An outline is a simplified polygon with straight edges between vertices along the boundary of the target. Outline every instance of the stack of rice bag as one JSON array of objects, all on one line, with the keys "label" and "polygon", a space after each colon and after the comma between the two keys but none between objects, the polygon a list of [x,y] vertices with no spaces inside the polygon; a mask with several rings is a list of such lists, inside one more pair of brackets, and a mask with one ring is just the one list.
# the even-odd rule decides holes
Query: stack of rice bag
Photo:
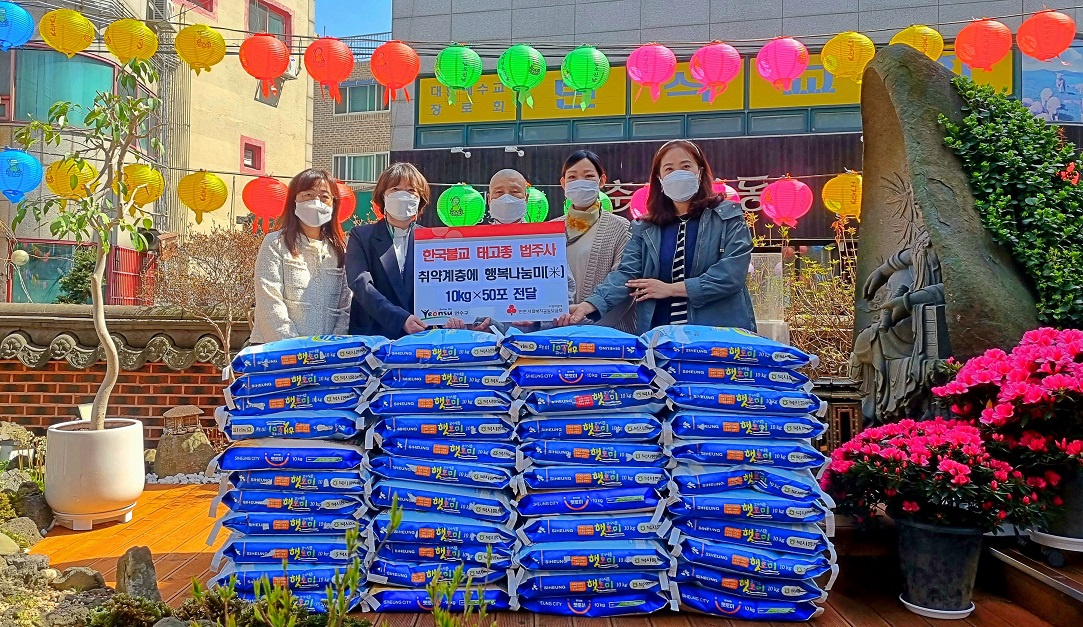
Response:
[{"label": "stack of rice bag", "polygon": [[670,477],[665,469],[669,462],[661,445],[663,425],[656,414],[664,409],[664,396],[652,383],[656,373],[643,363],[646,348],[639,338],[605,327],[580,326],[507,336],[500,345],[516,358],[506,377],[515,385],[513,415],[518,418],[516,432],[520,441],[518,467],[522,472],[513,483],[519,496],[515,506],[523,521],[517,532],[522,545],[515,555],[511,589],[515,606],[537,613],[598,617],[651,613],[671,604],[668,572],[674,561],[660,538],[667,530],[662,493]]},{"label": "stack of rice bag", "polygon": [[683,325],[658,328],[643,336],[650,352],[648,360],[660,370],[671,407],[675,410],[668,423],[668,452],[675,461],[669,512],[674,524],[670,539],[678,563],[675,577],[683,609],[747,620],[800,621],[817,616],[837,572],[835,553],[829,539],[833,534],[832,502],[820,490],[812,471],[826,460],[812,443],[826,428],[819,418],[827,405],[810,393],[811,383],[795,369],[816,360],[798,350],[739,329]]},{"label": "stack of rice bag", "polygon": [[[380,367],[379,390],[363,407],[374,416],[366,436],[372,479],[366,489],[369,502],[377,511],[369,532],[370,568],[367,580],[374,585],[365,600],[365,609],[380,612],[412,612],[432,610],[426,587],[432,580],[450,581],[460,565],[473,588],[480,588],[480,598],[491,611],[510,608],[506,577],[513,557],[515,515],[509,488],[515,473],[516,451],[510,414],[512,385],[504,378],[505,359],[498,347],[499,336],[463,330],[432,330],[398,339],[376,349],[374,356]],[[451,610],[461,610],[467,602],[461,589],[449,600]],[[390,509],[396,501],[403,512],[400,526],[393,528]],[[479,603],[479,597],[473,593],[468,602]]]},{"label": "stack of rice bag", "polygon": [[359,556],[348,551],[345,532],[365,527],[363,452],[357,439],[362,433],[361,416],[355,411],[371,372],[366,363],[374,349],[387,342],[381,338],[358,336],[325,336],[285,340],[246,348],[232,361],[231,370],[237,377],[225,391],[226,406],[218,408],[215,417],[221,431],[234,443],[212,462],[208,472],[226,472],[221,491],[210,508],[212,517],[221,502],[231,511],[217,523],[207,543],[211,544],[224,527],[231,537],[216,554],[212,566],[216,569],[226,560],[215,581],[220,585],[236,575],[239,595],[254,600],[254,583],[264,576],[274,582],[287,581],[297,598],[311,609],[322,610],[326,586],[332,581],[336,569],[342,570]]}]

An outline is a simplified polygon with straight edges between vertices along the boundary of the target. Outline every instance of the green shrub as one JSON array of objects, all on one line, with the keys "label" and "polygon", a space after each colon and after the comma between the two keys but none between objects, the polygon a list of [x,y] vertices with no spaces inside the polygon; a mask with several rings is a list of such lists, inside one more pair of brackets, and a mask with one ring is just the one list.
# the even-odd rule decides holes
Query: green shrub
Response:
[{"label": "green shrub", "polygon": [[162,618],[171,616],[172,612],[168,606],[160,602],[156,602],[124,594],[116,594],[101,607],[94,610],[91,615],[89,627],[151,627]]},{"label": "green shrub", "polygon": [[0,492],[0,522],[4,522],[12,519],[16,517],[16,513],[10,499],[6,493]]},{"label": "green shrub", "polygon": [[91,279],[96,263],[96,252],[93,247],[79,246],[74,252],[71,270],[59,279],[58,286],[61,292],[56,301],[61,304],[85,304],[90,301],[91,293]]}]

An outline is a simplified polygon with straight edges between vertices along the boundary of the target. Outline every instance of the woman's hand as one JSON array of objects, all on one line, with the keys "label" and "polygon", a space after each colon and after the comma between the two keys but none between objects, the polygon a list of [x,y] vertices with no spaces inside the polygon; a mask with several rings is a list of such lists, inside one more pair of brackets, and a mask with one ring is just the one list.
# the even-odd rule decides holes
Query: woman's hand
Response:
[{"label": "woman's hand", "polygon": [[464,321],[460,319],[456,318],[448,318],[445,324],[444,328],[454,330],[461,330],[466,329],[466,325]]},{"label": "woman's hand", "polygon": [[579,324],[589,315],[597,311],[597,310],[591,303],[586,302],[571,306],[568,316],[570,324]]},{"label": "woman's hand", "polygon": [[559,317],[553,319],[552,324],[556,327],[563,327],[570,326],[574,324],[571,313],[567,313],[569,314],[564,314]]},{"label": "woman's hand", "polygon": [[626,285],[630,291],[630,295],[636,303],[649,299],[662,299],[688,296],[683,281],[679,283],[666,283],[657,279],[634,279],[627,282]]},{"label": "woman's hand", "polygon": [[403,329],[406,334],[413,334],[422,332],[426,330],[426,327],[422,321],[414,315],[410,315],[403,326]]}]

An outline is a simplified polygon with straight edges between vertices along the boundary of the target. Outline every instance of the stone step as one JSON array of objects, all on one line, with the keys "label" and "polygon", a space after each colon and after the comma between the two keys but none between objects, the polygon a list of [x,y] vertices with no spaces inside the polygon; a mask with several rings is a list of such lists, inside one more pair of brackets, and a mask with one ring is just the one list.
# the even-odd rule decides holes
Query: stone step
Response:
[{"label": "stone step", "polygon": [[[1083,555],[1063,553],[1053,554],[1028,541],[999,540],[991,543],[987,549],[979,573],[979,582],[984,588],[1007,598],[1056,627],[1078,627],[1083,624]],[[1060,565],[1056,569],[1049,562]]]}]

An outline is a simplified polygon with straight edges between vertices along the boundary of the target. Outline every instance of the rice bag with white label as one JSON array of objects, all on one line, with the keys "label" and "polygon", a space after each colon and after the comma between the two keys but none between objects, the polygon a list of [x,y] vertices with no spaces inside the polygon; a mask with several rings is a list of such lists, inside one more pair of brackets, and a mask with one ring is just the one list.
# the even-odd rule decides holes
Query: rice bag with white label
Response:
[{"label": "rice bag with white label", "polygon": [[674,414],[668,421],[673,436],[684,439],[755,438],[794,439],[816,439],[826,430],[826,424],[814,416],[808,415],[789,415],[781,416],[714,412],[698,410],[693,411],[683,410]]},{"label": "rice bag with white label", "polygon": [[759,521],[683,518],[673,521],[673,528],[684,535],[714,542],[726,543],[787,553],[799,553],[809,555],[816,555],[826,552],[830,553],[832,548],[823,529],[816,524],[794,524],[764,523]]},{"label": "rice bag with white label", "polygon": [[546,358],[577,358],[610,359],[635,361],[643,359],[646,354],[646,346],[640,338],[610,327],[595,325],[576,325],[574,326],[558,327],[530,333],[523,333],[513,330],[501,342],[501,347],[514,355],[521,357]]},{"label": "rice bag with white label", "polygon": [[808,377],[792,369],[779,367],[766,367],[731,364],[714,364],[701,362],[671,361],[660,369],[668,376],[664,378],[671,383],[686,383],[736,385],[744,387],[758,387],[782,390],[794,390],[811,391],[812,385]]},{"label": "rice bag with white label", "polygon": [[506,375],[508,379],[520,388],[542,389],[549,388],[578,388],[594,386],[617,386],[648,385],[655,379],[655,372],[646,365],[619,361],[590,360],[528,359],[521,359],[511,366]]},{"label": "rice bag with white label", "polygon": [[387,344],[387,338],[355,335],[351,336],[321,336],[289,339],[248,346],[241,350],[231,363],[232,372],[237,375],[304,370],[311,370],[317,368],[361,365],[374,348]]},{"label": "rice bag with white label", "polygon": [[662,410],[665,406],[663,393],[651,387],[621,386],[564,390],[532,390],[526,393],[514,404],[512,412],[515,416],[522,408],[533,415],[564,415],[579,416],[587,412],[629,412],[656,413]]},{"label": "rice bag with white label", "polygon": [[324,513],[292,514],[284,512],[271,513],[254,512],[250,513],[231,513],[220,519],[211,534],[210,545],[218,535],[218,526],[243,535],[284,535],[331,534],[340,535],[351,529],[358,529],[363,523],[349,513]]},{"label": "rice bag with white label", "polygon": [[539,465],[567,464],[644,466],[665,467],[669,461],[660,445],[650,443],[560,441],[535,441],[522,444],[519,448],[522,460],[520,468],[526,468],[530,462]]},{"label": "rice bag with white label", "polygon": [[[311,613],[327,613],[326,605],[327,599],[325,591],[304,590],[296,592],[291,595],[293,602]],[[354,611],[362,606],[364,592],[362,588],[357,595],[351,595],[347,600],[347,611]],[[252,603],[256,603],[266,599],[266,592],[258,597],[253,592],[239,591],[237,595],[239,599]]]},{"label": "rice bag with white label", "polygon": [[493,334],[466,330],[433,329],[424,332],[408,335],[377,347],[373,352],[375,358],[386,367],[417,366],[440,366],[470,364],[474,366],[503,364],[504,360],[499,353],[498,346],[499,336]]},{"label": "rice bag with white label", "polygon": [[441,460],[476,463],[491,466],[515,468],[518,451],[513,443],[479,441],[475,442],[401,438],[393,438],[384,441],[381,446],[382,450],[389,454],[430,460]]},{"label": "rice bag with white label", "polygon": [[229,407],[230,416],[258,416],[282,412],[304,410],[310,411],[331,410],[354,410],[362,400],[362,395],[351,388],[333,388],[329,389],[314,388],[292,392],[277,393],[253,397],[232,399],[232,403]]},{"label": "rice bag with white label", "polygon": [[805,579],[818,577],[832,571],[832,565],[827,558],[821,555],[782,553],[739,545],[720,542],[710,542],[694,538],[680,537],[680,543],[674,548],[674,554],[690,562],[727,571],[769,578],[796,579]]},{"label": "rice bag with white label", "polygon": [[691,584],[737,596],[756,599],[765,599],[796,602],[817,602],[826,599],[827,594],[812,580],[776,580],[734,574],[680,560],[673,580],[681,584]]},{"label": "rice bag with white label", "polygon": [[760,414],[814,414],[821,415],[826,412],[827,404],[813,394],[801,391],[772,390],[759,388],[723,385],[699,384],[676,384],[667,388],[665,394],[676,407],[683,409]]},{"label": "rice bag with white label", "polygon": [[233,398],[249,397],[275,393],[280,394],[284,392],[316,387],[323,388],[364,388],[370,374],[360,365],[342,367],[288,372],[249,374],[238,378],[226,389],[226,393]]},{"label": "rice bag with white label", "polygon": [[533,417],[520,421],[515,429],[520,441],[545,440],[613,440],[639,442],[657,441],[662,433],[662,423],[650,414],[638,413],[617,414],[580,417],[572,416]]},{"label": "rice bag with white label", "polygon": [[659,541],[627,540],[540,543],[521,548],[515,557],[515,566],[531,570],[570,571],[645,570],[666,570],[671,566],[672,558]]},{"label": "rice bag with white label", "polygon": [[641,336],[655,358],[661,361],[672,360],[792,368],[818,365],[819,360],[794,347],[782,344],[743,329],[728,327],[713,327],[701,325],[681,325],[660,326]]},{"label": "rice bag with white label", "polygon": [[512,566],[513,549],[494,545],[424,545],[409,543],[403,544],[390,542],[379,546],[375,554],[377,561],[381,560],[415,562],[444,562],[452,564],[471,564],[506,570]]},{"label": "rice bag with white label", "polygon": [[822,497],[822,493],[812,473],[808,470],[792,471],[769,467],[742,466],[717,466],[694,464],[681,464],[672,472],[674,484],[680,494],[693,495],[702,495],[713,494],[723,491],[750,488],[766,494],[793,499],[802,499]]},{"label": "rice bag with white label", "polygon": [[795,602],[745,598],[694,585],[679,585],[680,608],[701,613],[739,620],[782,622],[803,622],[819,616],[825,610],[811,602]]},{"label": "rice bag with white label", "polygon": [[602,595],[610,596],[648,592],[658,593],[668,591],[670,586],[669,578],[665,571],[617,571],[600,573],[591,571],[573,572],[543,571],[521,571],[513,576],[512,583],[517,597],[521,600],[548,598],[578,597]]},{"label": "rice bag with white label", "polygon": [[523,525],[517,532],[518,537],[527,545],[548,542],[565,542],[599,540],[655,540],[667,532],[671,524],[668,520],[655,520],[650,512],[643,513],[617,514],[602,516],[591,514],[561,515],[526,519]]},{"label": "rice bag with white label", "polygon": [[507,394],[493,390],[390,390],[378,394],[370,401],[361,405],[359,409],[367,409],[376,416],[387,416],[417,414],[439,414],[508,412],[511,407],[511,399]]},{"label": "rice bag with white label", "polygon": [[[392,561],[382,559],[374,561],[368,574],[368,582],[376,584],[384,584],[415,588],[425,588],[431,581],[444,582],[452,582],[458,565],[453,563],[441,562],[424,562],[420,563]],[[493,584],[504,580],[507,575],[506,569],[488,568],[483,565],[464,566],[461,576],[463,581],[470,580],[472,586]]]},{"label": "rice bag with white label", "polygon": [[294,492],[274,490],[229,490],[221,497],[220,502],[234,512],[273,512],[353,514],[359,510],[363,511],[367,509],[360,495],[354,494],[339,494],[323,492]]},{"label": "rice bag with white label", "polygon": [[342,573],[343,569],[331,567],[319,566],[289,566],[284,570],[282,565],[246,564],[240,565],[229,562],[212,581],[212,585],[223,587],[229,585],[231,576],[236,576],[236,591],[241,592],[254,592],[256,583],[265,577],[274,586],[285,586],[293,592],[302,592],[306,591],[323,593],[328,585],[333,583]]},{"label": "rice bag with white label", "polygon": [[661,501],[657,492],[652,488],[616,488],[597,490],[576,490],[545,492],[532,492],[520,498],[515,505],[521,516],[547,516],[561,514],[589,513],[593,514],[653,511]]},{"label": "rice bag with white label", "polygon": [[370,466],[373,474],[382,478],[408,480],[445,485],[497,489],[508,488],[514,474],[511,469],[494,466],[488,466],[471,463],[464,463],[406,458],[397,456],[381,455],[371,459]]},{"label": "rice bag with white label", "polygon": [[507,420],[507,415],[483,414],[458,414],[450,416],[429,414],[425,415],[388,416],[377,419],[368,432],[368,446],[394,438],[424,438],[436,440],[467,440],[472,442],[482,440],[509,440],[514,430]]},{"label": "rice bag with white label", "polygon": [[766,495],[753,490],[741,489],[709,495],[681,495],[668,509],[674,517],[734,519],[744,519],[785,523],[795,523],[818,522],[826,519],[831,511],[823,504],[818,495],[801,500]]},{"label": "rice bag with white label", "polygon": [[669,475],[664,469],[640,466],[622,466],[604,467],[577,464],[576,465],[532,466],[524,471],[513,485],[520,494],[526,489],[539,490],[649,487],[659,490],[664,488],[669,480]]},{"label": "rice bag with white label", "polygon": [[363,458],[363,451],[357,446],[337,442],[301,440],[288,442],[274,439],[244,440],[235,444],[211,461],[208,468],[208,474],[213,474],[216,469],[227,472],[234,471],[287,469],[294,470],[350,470],[360,468]]},{"label": "rice bag with white label", "polygon": [[576,617],[597,618],[642,615],[650,614],[666,608],[670,603],[666,596],[656,591],[646,591],[624,594],[585,596],[551,597],[524,599],[518,604],[520,608],[534,613]]},{"label": "rice bag with white label", "polygon": [[514,522],[516,515],[508,498],[500,491],[426,484],[408,481],[393,480],[377,481],[369,490],[369,501],[376,508],[391,508],[396,497],[400,507],[407,510],[422,511],[466,516],[477,519],[502,523]]},{"label": "rice bag with white label", "polygon": [[392,529],[390,512],[382,512],[374,518],[371,527],[375,543],[384,542],[449,545],[467,544],[482,545],[492,545],[509,549],[514,544],[516,537],[513,531],[505,525],[460,516],[403,510],[399,526]]},{"label": "rice bag with white label", "polygon": [[819,468],[826,459],[824,455],[804,441],[731,439],[733,440],[676,440],[668,449],[669,454],[679,462],[692,462],[717,465],[740,465],[767,466],[792,470]]},{"label": "rice bag with white label", "polygon": [[499,391],[510,392],[515,385],[504,377],[505,369],[497,367],[468,366],[442,367],[419,368],[415,367],[395,368],[387,371],[381,378],[384,389],[489,389]]},{"label": "rice bag with white label", "polygon": [[[369,590],[363,601],[363,610],[381,613],[403,612],[408,613],[431,613],[432,603],[427,590],[420,588],[392,588],[376,587]],[[474,612],[483,605],[488,612],[511,610],[510,598],[506,590],[495,587],[470,589],[468,598],[464,590],[456,591],[450,598],[442,597],[441,606],[452,612],[463,612],[469,604]]]},{"label": "rice bag with white label", "polygon": [[223,556],[238,564],[281,564],[284,559],[290,564],[307,564],[320,565],[333,564],[342,566],[348,564],[358,553],[348,551],[345,535],[295,535],[231,537],[212,559],[212,568],[216,570]]},{"label": "rice bag with white label", "polygon": [[364,490],[364,479],[359,471],[327,471],[309,472],[297,470],[258,470],[232,472],[227,479],[227,483],[240,490],[281,490],[315,492],[328,492],[346,494],[362,494]]},{"label": "rice bag with white label", "polygon": [[351,409],[343,410],[300,410],[279,412],[266,415],[238,415],[222,406],[215,410],[215,419],[220,431],[233,441],[262,438],[346,440],[359,434],[363,421],[362,417]]}]

